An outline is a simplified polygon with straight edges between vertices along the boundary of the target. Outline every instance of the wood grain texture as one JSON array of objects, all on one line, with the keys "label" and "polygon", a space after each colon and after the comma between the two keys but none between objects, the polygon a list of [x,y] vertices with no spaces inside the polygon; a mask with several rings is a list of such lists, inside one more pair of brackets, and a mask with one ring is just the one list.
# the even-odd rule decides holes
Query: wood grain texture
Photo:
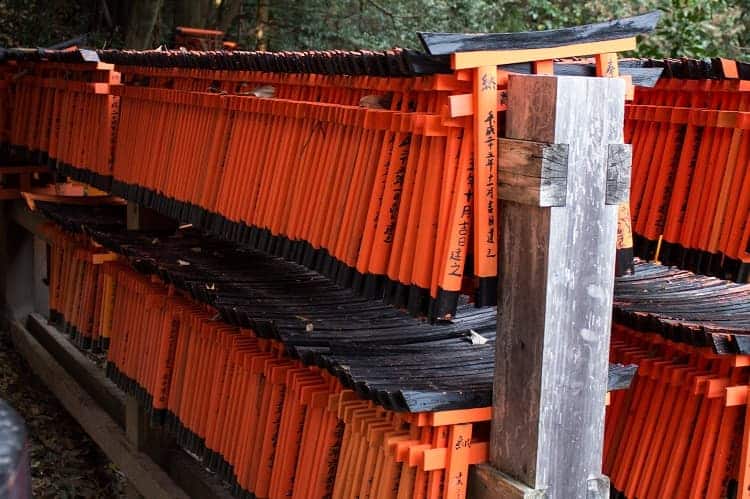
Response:
[{"label": "wood grain texture", "polygon": [[549,254],[550,209],[500,201],[501,225],[498,300],[498,317],[493,395],[493,418],[490,451],[490,461],[496,468],[533,487],[540,485],[535,480],[538,456],[537,438],[539,429],[543,355],[544,351],[543,336],[545,325],[546,286]]},{"label": "wood grain texture", "polygon": [[553,144],[500,138],[498,142],[498,198],[504,200],[544,207],[565,205],[567,182],[568,145],[564,144]]},{"label": "wood grain texture", "polygon": [[[663,71],[663,68],[655,67],[640,67],[624,64],[621,60],[618,65],[618,71],[621,76],[627,76],[631,77],[633,85],[648,87],[653,87],[659,79]],[[555,75],[562,76],[596,76],[596,69],[595,64],[583,62],[555,62],[553,66]],[[507,71],[511,73],[526,74],[534,74],[532,62],[526,62],[499,66],[498,69]]]},{"label": "wood grain texture", "polygon": [[477,465],[470,466],[467,496],[471,499],[544,499],[546,496],[544,491],[532,489],[506,475],[502,474],[486,463]]},{"label": "wood grain texture", "polygon": [[629,388],[633,379],[637,372],[638,366],[634,364],[625,365],[619,364],[614,364],[610,363],[608,371],[608,378],[607,389],[608,391],[619,390],[625,390]]},{"label": "wood grain texture", "polygon": [[632,148],[630,144],[609,144],[608,148],[607,167],[607,182],[605,204],[620,204],[629,200],[630,193],[632,154]]},{"label": "wood grain texture", "polygon": [[418,36],[425,50],[432,55],[442,55],[465,51],[496,50],[505,50],[555,47],[577,43],[601,41],[631,37],[653,31],[660,17],[660,11],[654,11],[642,15],[598,23],[552,30],[505,33],[450,33],[418,32]]},{"label": "wood grain texture", "polygon": [[589,478],[601,476],[602,445],[617,224],[617,206],[605,204],[609,145],[623,142],[624,82],[620,79],[510,75],[506,135],[518,139],[568,144],[568,172],[565,207],[539,208],[508,201],[501,201],[500,293],[490,461],[497,469],[553,498],[577,498],[600,497],[601,487],[590,488]]},{"label": "wood grain texture", "polygon": [[[554,143],[555,133],[557,90],[557,78],[549,76],[532,78],[513,75],[508,81],[508,96],[513,93],[514,97],[513,106],[506,114],[506,131],[505,136],[510,139],[514,139],[548,143]],[[524,99],[520,99],[518,95],[527,95],[531,97]]]}]

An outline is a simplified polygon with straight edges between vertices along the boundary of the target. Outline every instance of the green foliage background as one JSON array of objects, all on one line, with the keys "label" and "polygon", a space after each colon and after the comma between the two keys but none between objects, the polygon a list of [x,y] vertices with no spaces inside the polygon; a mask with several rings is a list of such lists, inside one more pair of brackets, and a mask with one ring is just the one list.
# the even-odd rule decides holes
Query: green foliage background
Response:
[{"label": "green foliage background", "polygon": [[548,29],[628,16],[659,9],[664,15],[656,32],[640,41],[638,54],[642,56],[667,57],[684,56],[702,57],[709,56],[739,57],[750,52],[750,0],[599,0],[584,2],[579,1],[525,0],[407,0],[393,1],[357,0],[339,1],[310,0],[303,2],[271,2],[271,45],[280,48],[339,48],[362,47],[385,48],[394,45],[412,47],[416,45],[414,34],[417,30],[434,31],[495,32]]},{"label": "green foliage background", "polygon": [[[420,48],[414,32],[421,30],[430,31],[493,32],[548,29],[611,19],[659,9],[664,15],[655,33],[641,39],[637,55],[659,57],[702,57],[719,56],[746,59],[750,58],[750,0],[560,0],[268,0],[269,17],[265,32],[269,50],[313,49],[386,48],[395,46]],[[116,0],[0,0],[0,44],[7,46],[42,46],[84,33],[90,33],[92,41],[99,46],[122,46],[125,22],[103,29],[101,3],[122,4]],[[228,35],[244,48],[255,48],[258,0],[233,0],[240,2],[239,14],[229,26]],[[170,16],[162,13],[154,30],[153,46],[168,41],[173,28],[170,24]],[[163,10],[174,9],[174,2],[192,0],[149,0],[163,3]],[[218,10],[230,0],[210,0]],[[211,27],[211,18],[207,17],[203,27]]]}]

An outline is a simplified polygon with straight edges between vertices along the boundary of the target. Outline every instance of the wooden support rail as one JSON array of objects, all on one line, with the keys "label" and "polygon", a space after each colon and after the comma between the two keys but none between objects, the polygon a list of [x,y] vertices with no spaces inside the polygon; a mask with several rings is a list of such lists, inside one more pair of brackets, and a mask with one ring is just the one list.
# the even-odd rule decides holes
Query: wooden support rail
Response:
[{"label": "wooden support rail", "polygon": [[[528,32],[494,33],[475,33],[477,34],[419,32],[418,35],[425,49],[432,55],[447,55],[459,52],[495,51],[513,49],[520,52],[520,49],[549,49],[574,46],[584,43],[616,41],[645,34],[653,30],[661,15],[658,10],[637,16],[592,24],[558,29]],[[555,53],[554,58],[568,57],[562,53]]]}]

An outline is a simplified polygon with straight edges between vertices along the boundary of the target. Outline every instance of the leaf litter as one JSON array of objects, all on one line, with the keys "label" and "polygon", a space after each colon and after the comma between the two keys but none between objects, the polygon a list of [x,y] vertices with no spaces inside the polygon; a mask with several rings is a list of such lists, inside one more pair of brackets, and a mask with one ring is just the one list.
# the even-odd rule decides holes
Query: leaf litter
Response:
[{"label": "leaf litter", "polygon": [[30,460],[33,498],[114,498],[125,497],[125,477],[97,446],[54,396],[34,374],[21,356],[14,350],[7,333],[0,331],[0,396],[13,406],[24,419],[28,430],[30,450]]}]

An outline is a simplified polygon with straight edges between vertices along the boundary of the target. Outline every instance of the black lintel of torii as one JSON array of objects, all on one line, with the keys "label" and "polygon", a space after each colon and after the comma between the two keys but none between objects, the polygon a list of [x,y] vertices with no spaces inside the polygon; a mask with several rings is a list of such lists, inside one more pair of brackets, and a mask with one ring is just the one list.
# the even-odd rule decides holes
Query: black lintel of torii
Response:
[{"label": "black lintel of torii", "polygon": [[552,48],[567,45],[622,39],[644,34],[653,31],[661,15],[661,11],[654,11],[642,15],[603,22],[551,30],[504,33],[452,33],[418,32],[418,36],[425,50],[431,55],[446,55],[458,52]]}]

